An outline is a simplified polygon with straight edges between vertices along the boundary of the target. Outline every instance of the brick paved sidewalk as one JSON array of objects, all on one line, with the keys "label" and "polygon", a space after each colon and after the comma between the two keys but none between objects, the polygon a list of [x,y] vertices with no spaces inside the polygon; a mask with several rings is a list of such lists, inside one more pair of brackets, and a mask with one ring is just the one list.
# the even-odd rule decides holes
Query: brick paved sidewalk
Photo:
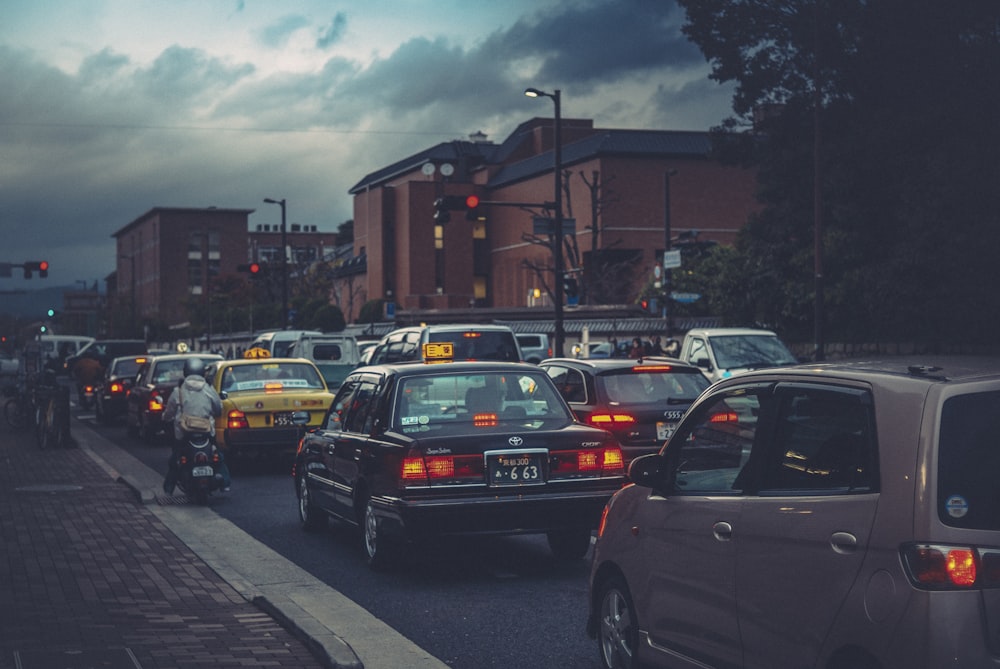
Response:
[{"label": "brick paved sidewalk", "polygon": [[306,646],[232,588],[137,501],[133,490],[111,478],[79,448],[40,450],[30,431],[18,432],[0,424],[0,667],[31,669],[155,669],[238,667],[322,667]]}]

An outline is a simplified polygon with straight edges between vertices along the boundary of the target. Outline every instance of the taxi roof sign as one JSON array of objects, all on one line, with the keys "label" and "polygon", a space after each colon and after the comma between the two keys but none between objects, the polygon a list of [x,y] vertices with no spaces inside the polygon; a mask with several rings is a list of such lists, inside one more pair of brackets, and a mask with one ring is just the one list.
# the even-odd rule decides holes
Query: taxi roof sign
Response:
[{"label": "taxi roof sign", "polygon": [[427,342],[422,345],[422,350],[424,361],[430,363],[451,362],[454,357],[454,345],[449,342]]},{"label": "taxi roof sign", "polygon": [[248,359],[271,358],[271,353],[267,349],[260,347],[255,347],[247,350],[243,355],[243,359]]}]

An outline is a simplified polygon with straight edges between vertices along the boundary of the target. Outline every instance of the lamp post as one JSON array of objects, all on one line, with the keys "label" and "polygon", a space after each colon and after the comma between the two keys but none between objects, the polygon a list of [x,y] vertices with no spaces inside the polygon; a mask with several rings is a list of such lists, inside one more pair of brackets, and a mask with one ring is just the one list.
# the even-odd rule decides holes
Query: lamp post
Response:
[{"label": "lamp post", "polygon": [[561,358],[564,354],[564,342],[565,338],[563,316],[564,287],[563,282],[564,269],[563,254],[562,168],[561,109],[561,92],[558,88],[552,93],[547,93],[535,88],[527,88],[524,93],[527,97],[548,97],[554,102],[554,214],[553,227],[554,243],[553,247],[555,280],[554,285],[555,319],[555,338],[554,355]]},{"label": "lamp post", "polygon": [[129,255],[120,255],[121,259],[130,261],[130,280],[131,284],[130,295],[130,304],[131,324],[130,322],[131,335],[134,335],[137,330],[137,311],[136,288],[135,259],[135,252]]},{"label": "lamp post", "polygon": [[286,224],[286,199],[277,200],[270,198],[265,198],[264,203],[277,204],[281,207],[281,261],[282,283],[282,329],[288,329],[288,315],[289,311],[288,288],[287,251]]}]

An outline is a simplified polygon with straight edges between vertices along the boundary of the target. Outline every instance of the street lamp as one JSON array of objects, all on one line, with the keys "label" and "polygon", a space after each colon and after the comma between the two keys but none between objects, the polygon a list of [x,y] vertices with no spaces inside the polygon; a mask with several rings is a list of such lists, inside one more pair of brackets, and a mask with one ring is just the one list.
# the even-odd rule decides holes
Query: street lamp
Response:
[{"label": "street lamp", "polygon": [[282,329],[288,329],[288,324],[289,305],[288,294],[287,244],[286,233],[286,199],[277,200],[269,198],[265,198],[263,202],[273,204],[278,204],[281,209],[281,262],[282,284],[283,313]]},{"label": "street lamp", "polygon": [[524,93],[528,98],[547,97],[553,100],[554,106],[554,210],[553,233],[556,240],[553,247],[555,280],[554,291],[555,313],[555,337],[554,356],[563,357],[565,335],[564,331],[563,314],[564,288],[563,283],[564,268],[563,255],[562,168],[561,113],[561,92],[558,88],[551,94],[535,88],[527,88]]}]

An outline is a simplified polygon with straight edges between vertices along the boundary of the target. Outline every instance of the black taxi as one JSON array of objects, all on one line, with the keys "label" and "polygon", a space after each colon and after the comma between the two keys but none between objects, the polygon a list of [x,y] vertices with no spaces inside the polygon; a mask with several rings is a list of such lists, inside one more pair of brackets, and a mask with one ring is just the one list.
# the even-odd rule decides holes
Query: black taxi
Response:
[{"label": "black taxi", "polygon": [[305,435],[299,444],[294,471],[300,519],[305,530],[321,529],[329,516],[360,526],[369,564],[376,568],[391,560],[402,544],[444,535],[544,533],[556,558],[577,559],[585,555],[607,499],[626,482],[621,447],[609,432],[578,422],[544,370],[524,363],[466,362],[435,364],[416,362],[360,367],[344,380],[321,426]]}]

